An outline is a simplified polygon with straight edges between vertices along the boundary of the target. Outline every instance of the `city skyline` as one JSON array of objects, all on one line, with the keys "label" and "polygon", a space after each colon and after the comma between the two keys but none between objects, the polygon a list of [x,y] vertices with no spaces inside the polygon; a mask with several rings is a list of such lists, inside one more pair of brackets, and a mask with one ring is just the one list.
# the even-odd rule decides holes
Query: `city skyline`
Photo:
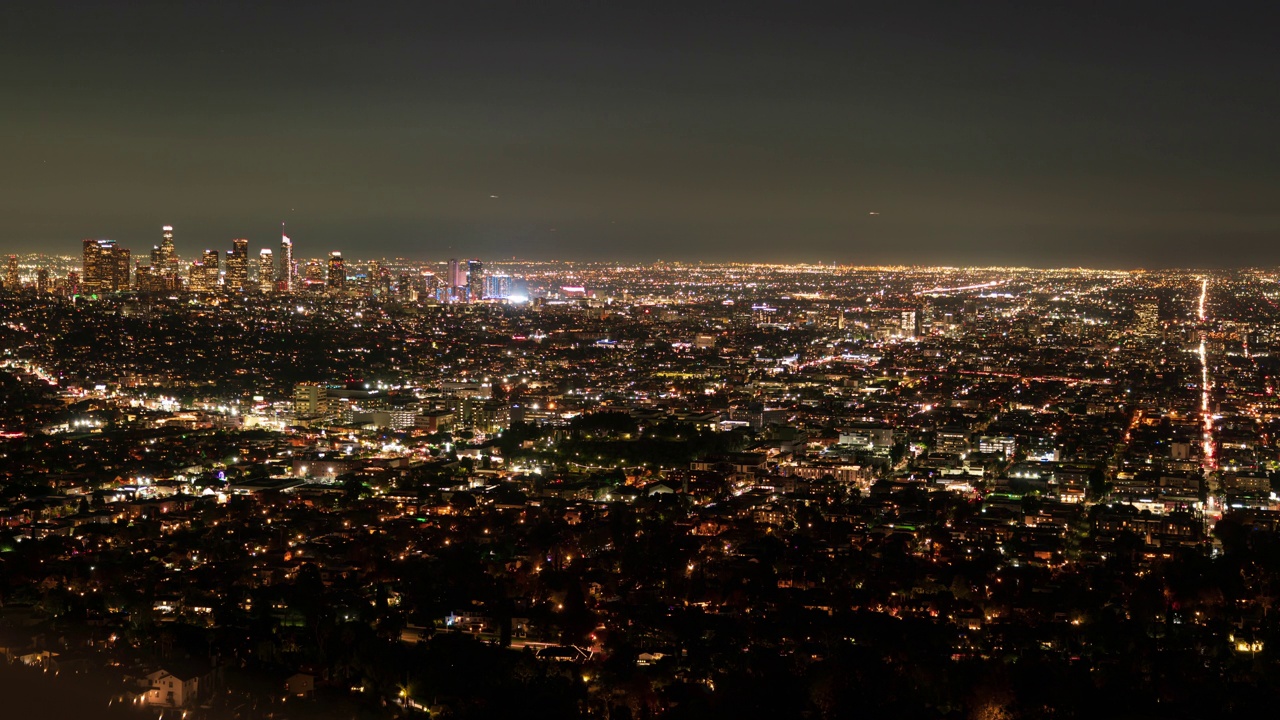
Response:
[{"label": "city skyline", "polygon": [[840,263],[1132,267],[1219,267],[1280,264],[1272,141],[1277,60],[1268,50],[1273,9],[1174,2],[1089,9],[1013,3],[981,9],[929,2],[917,10],[817,2],[791,13],[772,3],[646,4],[643,8],[485,3],[445,6],[387,2],[362,13],[332,5],[296,9],[235,2],[140,4],[127,13],[88,2],[6,3],[4,58],[12,91],[2,128],[10,146],[0,252],[22,252],[80,237],[143,238],[160,219],[202,229],[203,238],[257,237],[283,220],[316,243],[362,256],[452,256],[463,246],[480,256],[550,259],[819,261]]}]

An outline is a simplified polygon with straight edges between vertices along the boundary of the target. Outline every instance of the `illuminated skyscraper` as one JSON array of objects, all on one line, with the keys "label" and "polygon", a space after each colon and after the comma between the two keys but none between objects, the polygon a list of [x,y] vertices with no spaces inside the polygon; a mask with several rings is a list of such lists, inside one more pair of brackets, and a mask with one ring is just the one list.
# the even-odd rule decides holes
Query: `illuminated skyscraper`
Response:
[{"label": "illuminated skyscraper", "polygon": [[115,255],[113,285],[112,289],[116,291],[126,291],[130,289],[131,267],[131,253],[128,249],[122,248],[117,248],[114,254]]},{"label": "illuminated skyscraper", "polygon": [[1140,337],[1154,338],[1160,336],[1159,313],[1159,304],[1156,298],[1144,298],[1135,302],[1133,307],[1136,321],[1134,331]]},{"label": "illuminated skyscraper", "polygon": [[396,293],[397,299],[401,302],[409,302],[417,296],[416,288],[413,287],[410,273],[407,271],[402,271],[399,276],[396,288]]},{"label": "illuminated skyscraper", "polygon": [[264,293],[269,293],[274,292],[276,285],[274,260],[272,250],[265,248],[260,250],[258,266],[258,289]]},{"label": "illuminated skyscraper", "polygon": [[914,339],[919,336],[918,317],[916,310],[902,310],[900,316],[900,335],[904,338]]},{"label": "illuminated skyscraper", "polygon": [[424,272],[422,278],[421,291],[425,298],[420,296],[420,300],[428,298],[437,301],[441,300],[440,295],[441,290],[439,278],[434,273],[428,272]]},{"label": "illuminated skyscraper", "polygon": [[15,255],[9,255],[7,269],[4,286],[5,290],[12,292],[20,289],[19,268],[18,257]]},{"label": "illuminated skyscraper", "polygon": [[100,239],[84,239],[83,244],[83,285],[85,292],[91,293],[120,291],[129,289],[130,267],[130,252],[126,249],[120,248],[114,240]]},{"label": "illuminated skyscraper", "polygon": [[293,246],[291,239],[286,235],[282,235],[281,248],[276,278],[283,290],[287,292],[294,290],[294,269]]},{"label": "illuminated skyscraper", "polygon": [[36,289],[38,294],[44,294],[49,293],[52,289],[50,278],[50,274],[47,268],[40,267],[37,272]]},{"label": "illuminated skyscraper", "polygon": [[390,270],[385,267],[380,267],[376,281],[377,295],[384,297],[391,295],[392,279]]},{"label": "illuminated skyscraper", "polygon": [[[301,288],[307,290],[322,290],[325,285],[325,267],[319,260],[313,259],[307,262],[303,270]],[[297,284],[294,289],[298,289]]]},{"label": "illuminated skyscraper", "polygon": [[480,301],[484,296],[484,277],[483,266],[481,262],[477,260],[469,260],[467,263],[467,276],[468,300],[472,302]]},{"label": "illuminated skyscraper", "polygon": [[465,300],[466,288],[466,273],[465,266],[460,263],[457,259],[450,259],[446,278],[447,284],[446,298],[448,302],[461,302]]},{"label": "illuminated skyscraper", "polygon": [[226,267],[225,286],[228,291],[240,292],[248,289],[248,276],[247,239],[233,239],[233,248],[228,254],[226,260]]},{"label": "illuminated skyscraper", "polygon": [[219,251],[207,249],[204,253],[202,258],[211,282],[210,285],[216,285],[219,275],[220,268],[219,255]]},{"label": "illuminated skyscraper", "polygon": [[153,270],[153,266],[149,265],[143,265],[137,264],[134,270],[134,281],[135,289],[140,292],[154,292],[163,289],[163,284]]},{"label": "illuminated skyscraper", "polygon": [[[158,266],[176,266],[178,262],[178,258],[173,238],[173,227],[167,225],[162,227],[162,242],[158,249],[160,250]],[[153,266],[158,265],[154,261]]]},{"label": "illuminated skyscraper", "polygon": [[345,289],[346,281],[345,267],[341,252],[337,251],[332,251],[328,261],[328,275],[327,284],[329,289],[335,291],[341,291]]},{"label": "illuminated skyscraper", "polygon": [[219,265],[219,258],[217,250],[206,250],[200,260],[191,263],[188,273],[188,282],[190,290],[194,292],[212,292],[218,289]]},{"label": "illuminated skyscraper", "polygon": [[160,245],[153,247],[151,254],[151,265],[149,287],[155,290],[176,290],[179,286],[179,260],[173,240],[173,227],[167,225],[162,227],[162,241]]},{"label": "illuminated skyscraper", "polygon": [[503,299],[510,297],[512,286],[512,281],[510,276],[503,273],[485,276],[485,286],[484,297],[490,298]]}]

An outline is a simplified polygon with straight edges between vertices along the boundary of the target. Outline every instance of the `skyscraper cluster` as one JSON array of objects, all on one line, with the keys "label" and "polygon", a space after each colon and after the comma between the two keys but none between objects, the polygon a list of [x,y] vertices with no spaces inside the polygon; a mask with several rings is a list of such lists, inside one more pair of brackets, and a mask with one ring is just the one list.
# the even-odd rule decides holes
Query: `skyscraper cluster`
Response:
[{"label": "skyscraper cluster", "polygon": [[[358,292],[405,302],[469,303],[508,297],[512,290],[510,275],[485,273],[484,263],[477,259],[450,259],[443,277],[428,271],[400,271],[398,276],[377,260],[368,262],[367,275],[350,277],[342,252],[332,251],[326,260],[314,259],[300,261],[295,257],[293,240],[282,231],[279,249],[261,248],[256,263],[249,263],[249,240],[237,237],[223,259],[219,250],[207,249],[184,266],[176,250],[173,225],[163,226],[161,242],[151,248],[149,263],[130,267],[130,251],[109,238],[83,240],[83,283],[77,276],[74,283],[60,281],[55,291],[51,278],[45,277],[49,291],[92,294],[123,291],[156,292],[189,291],[199,293],[230,292],[286,293],[303,291],[337,293]],[[17,256],[11,256],[4,280],[6,289],[20,288]]]},{"label": "skyscraper cluster", "polygon": [[438,298],[441,302],[456,303],[476,302],[485,298],[485,285],[483,264],[476,259],[461,261],[452,258],[448,263],[447,278],[447,286],[444,290],[443,297]]},{"label": "skyscraper cluster", "polygon": [[130,250],[119,247],[116,241],[107,239],[84,239],[83,244],[83,291],[87,294],[94,294],[102,292],[116,292],[130,289]]}]

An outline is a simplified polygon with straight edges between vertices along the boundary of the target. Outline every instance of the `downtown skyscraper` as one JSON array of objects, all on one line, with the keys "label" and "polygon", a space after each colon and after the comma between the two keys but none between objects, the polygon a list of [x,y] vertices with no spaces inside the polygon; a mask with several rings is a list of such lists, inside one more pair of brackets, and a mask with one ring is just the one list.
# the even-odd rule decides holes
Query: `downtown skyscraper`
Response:
[{"label": "downtown skyscraper", "polygon": [[259,291],[263,293],[272,293],[276,288],[274,259],[272,250],[264,247],[260,252],[258,264],[258,270],[257,283]]},{"label": "downtown skyscraper", "polygon": [[345,265],[341,252],[333,251],[330,255],[328,262],[327,286],[329,290],[336,291],[341,291],[345,289],[346,283]]},{"label": "downtown skyscraper", "polygon": [[233,239],[233,249],[227,254],[225,264],[226,269],[225,280],[225,287],[229,290],[238,292],[246,290],[249,284],[248,275],[248,239]]},{"label": "downtown skyscraper", "polygon": [[130,250],[119,247],[116,241],[107,239],[83,239],[83,263],[82,267],[83,285],[85,292],[92,294],[99,292],[114,292],[130,289]]},{"label": "downtown skyscraper", "polygon": [[293,245],[291,239],[282,232],[282,237],[279,257],[277,258],[278,266],[276,278],[279,287],[282,291],[289,292],[294,290],[296,272],[294,268]]}]

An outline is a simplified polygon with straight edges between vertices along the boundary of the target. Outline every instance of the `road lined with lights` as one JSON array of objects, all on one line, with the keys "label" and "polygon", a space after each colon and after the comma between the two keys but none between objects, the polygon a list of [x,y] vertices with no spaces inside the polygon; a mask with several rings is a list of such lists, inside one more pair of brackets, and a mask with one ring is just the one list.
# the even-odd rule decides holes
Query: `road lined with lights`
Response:
[{"label": "road lined with lights", "polygon": [[1199,338],[1198,354],[1201,366],[1201,415],[1203,427],[1202,433],[1203,455],[1203,466],[1206,472],[1212,471],[1216,464],[1213,434],[1213,418],[1210,408],[1210,393],[1212,386],[1207,363],[1206,332],[1204,325],[1206,318],[1206,302],[1208,283],[1208,278],[1201,278],[1201,291],[1198,302]]}]

